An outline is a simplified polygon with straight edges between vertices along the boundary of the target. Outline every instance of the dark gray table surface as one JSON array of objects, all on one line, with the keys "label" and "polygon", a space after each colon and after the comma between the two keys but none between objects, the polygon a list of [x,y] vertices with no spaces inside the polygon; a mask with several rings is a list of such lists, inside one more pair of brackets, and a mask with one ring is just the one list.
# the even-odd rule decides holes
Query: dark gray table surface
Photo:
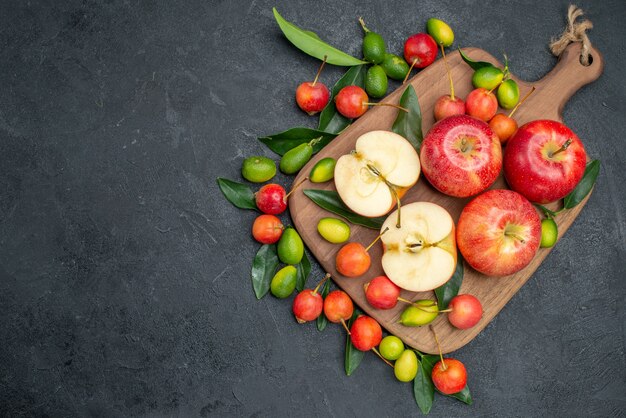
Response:
[{"label": "dark gray table surface", "polygon": [[[292,318],[290,302],[269,297],[256,301],[248,273],[258,245],[249,235],[254,212],[235,210],[221,195],[214,180],[218,175],[238,180],[242,158],[257,154],[276,157],[255,138],[299,125],[314,126],[317,121],[296,109],[293,96],[297,84],[312,77],[319,63],[285,41],[271,15],[274,4],[286,18],[320,33],[328,41],[355,55],[360,53],[361,35],[356,19],[359,15],[386,38],[390,50],[400,54],[405,37],[423,30],[427,17],[442,17],[455,29],[457,45],[480,47],[497,56],[507,51],[513,72],[525,80],[539,80],[557,62],[547,49],[548,40],[562,31],[568,1],[525,1],[511,6],[495,0],[478,2],[436,1],[198,1],[84,1],[50,2],[2,1],[0,20],[0,416],[388,416],[419,415],[410,384],[399,383],[384,363],[369,353],[353,377],[343,373],[344,333],[335,325],[320,334],[312,324],[300,326]],[[431,416],[603,416],[626,416],[625,296],[626,284],[626,92],[624,80],[626,2],[579,2],[595,26],[589,36],[607,61],[602,77],[576,94],[563,111],[566,123],[582,138],[589,154],[603,162],[596,190],[579,218],[527,284],[475,340],[454,354],[466,364],[475,404],[470,407],[437,395]],[[329,66],[321,76],[331,86],[345,69]],[[311,282],[324,274],[315,264]],[[289,185],[290,179],[279,175],[276,180]]]}]

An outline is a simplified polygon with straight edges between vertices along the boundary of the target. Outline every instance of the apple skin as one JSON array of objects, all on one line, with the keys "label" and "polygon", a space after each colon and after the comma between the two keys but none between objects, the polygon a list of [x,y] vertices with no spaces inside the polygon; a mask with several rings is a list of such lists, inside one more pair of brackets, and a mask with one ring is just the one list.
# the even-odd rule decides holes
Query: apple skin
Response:
[{"label": "apple skin", "polygon": [[477,88],[468,94],[465,105],[467,114],[482,120],[486,122],[493,118],[497,111],[498,107],[498,102],[496,96],[488,90],[484,88]]},{"label": "apple skin", "polygon": [[445,358],[445,367],[441,360],[434,365],[431,376],[433,383],[440,392],[446,395],[457,393],[465,388],[467,381],[467,373],[463,363],[458,360],[451,358]]},{"label": "apple skin", "polygon": [[453,98],[449,95],[442,95],[436,102],[434,108],[434,115],[436,122],[450,116],[459,115],[465,114],[465,102],[461,98],[457,97]]},{"label": "apple skin", "polygon": [[404,48],[404,58],[410,66],[415,61],[414,68],[424,68],[433,63],[434,62],[438,52],[438,46],[433,37],[425,33],[418,33],[411,36],[405,41]]},{"label": "apple skin", "polygon": [[468,294],[461,294],[452,298],[448,306],[452,311],[448,313],[448,320],[453,326],[459,329],[469,329],[476,325],[482,317],[483,311],[481,303],[475,296]]},{"label": "apple skin", "polygon": [[391,309],[395,307],[401,292],[401,289],[386,276],[377,276],[370,282],[365,285],[365,294],[367,300],[371,306],[377,309]]},{"label": "apple skin", "polygon": [[[582,143],[575,133],[562,123],[550,120],[536,120],[521,126],[508,142],[504,155],[504,175],[511,189],[516,191],[532,202],[545,204],[563,198],[573,190],[584,175],[587,156]],[[556,151],[570,138],[571,142],[567,149],[551,157],[547,155]]]},{"label": "apple skin", "polygon": [[457,245],[466,261],[476,270],[489,276],[506,276],[517,272],[529,264],[538,250],[541,238],[541,222],[538,214],[534,207],[528,200],[518,193],[513,191],[496,189],[485,192],[468,203],[462,211],[457,224]]},{"label": "apple skin", "polygon": [[323,84],[319,82],[315,83],[311,82],[303,82],[298,87],[296,91],[296,102],[301,109],[311,115],[321,112],[328,103],[330,98],[330,93],[328,88]]},{"label": "apple skin", "polygon": [[[465,115],[456,115],[444,119],[436,123],[430,130],[426,136],[421,147],[420,158],[422,171],[430,183],[441,192],[448,195],[458,197],[467,197],[478,194],[491,186],[499,175],[502,165],[502,152],[500,140],[484,121]],[[467,150],[463,151],[463,140],[468,141],[465,146]]]}]

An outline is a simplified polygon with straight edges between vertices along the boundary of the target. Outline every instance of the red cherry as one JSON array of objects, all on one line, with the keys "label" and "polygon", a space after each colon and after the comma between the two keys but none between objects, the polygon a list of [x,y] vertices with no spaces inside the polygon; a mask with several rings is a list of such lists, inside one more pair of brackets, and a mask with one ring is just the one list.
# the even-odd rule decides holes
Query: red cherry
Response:
[{"label": "red cherry", "polygon": [[293,302],[292,309],[298,323],[303,323],[317,319],[323,310],[323,300],[320,294],[311,289],[306,289],[299,293],[298,293]]},{"label": "red cherry", "polygon": [[373,307],[379,309],[390,309],[396,306],[399,297],[402,290],[396,285],[386,276],[378,276],[365,285],[365,293],[368,303]]},{"label": "red cherry", "polygon": [[311,82],[304,82],[297,87],[296,94],[296,100],[299,107],[310,115],[313,115],[323,110],[328,103],[330,98],[330,94],[328,89],[325,85],[318,81],[319,76],[326,62],[326,56],[319,69],[314,80]]},{"label": "red cherry", "polygon": [[357,118],[364,114],[367,111],[369,98],[366,92],[359,86],[350,85],[341,89],[335,98],[335,104],[338,112],[345,117],[351,119]]},{"label": "red cherry", "polygon": [[458,360],[451,358],[446,358],[445,360],[441,360],[434,365],[431,376],[434,386],[442,393],[448,395],[460,392],[465,388],[467,381],[467,373],[463,363]]},{"label": "red cherry", "polygon": [[475,296],[468,294],[462,294],[454,297],[450,302],[448,308],[453,310],[448,315],[449,322],[455,327],[461,329],[468,329],[476,325],[482,317],[483,311],[481,303]]},{"label": "red cherry", "polygon": [[263,244],[272,244],[277,242],[281,237],[284,227],[280,219],[273,215],[264,214],[257,217],[253,223],[252,232],[253,237],[259,242]]},{"label": "red cherry", "polygon": [[361,351],[368,351],[376,347],[382,339],[382,329],[376,320],[368,316],[362,315],[355,319],[350,329],[350,335],[351,341],[355,348]]},{"label": "red cherry", "polygon": [[461,98],[457,97],[453,98],[449,95],[442,95],[436,102],[434,108],[434,112],[435,120],[438,121],[447,117],[457,115],[461,115],[465,114],[466,107],[464,102]]},{"label": "red cherry", "polygon": [[287,206],[286,195],[285,189],[281,186],[277,184],[266,184],[257,191],[255,198],[258,209],[267,214],[276,215],[284,212]]},{"label": "red cherry", "polygon": [[493,118],[497,111],[498,107],[498,102],[496,96],[488,90],[484,88],[477,88],[470,92],[466,99],[465,105],[467,114],[481,120],[486,122]]},{"label": "red cherry", "polygon": [[431,36],[425,33],[419,33],[411,36],[405,41],[404,48],[404,56],[406,61],[414,67],[420,68],[424,68],[433,63],[437,55],[438,49],[436,42]]},{"label": "red cherry", "polygon": [[340,290],[335,290],[328,294],[325,299],[323,308],[325,316],[330,322],[335,323],[343,322],[348,320],[352,317],[354,310],[353,302],[352,301],[348,294]]}]

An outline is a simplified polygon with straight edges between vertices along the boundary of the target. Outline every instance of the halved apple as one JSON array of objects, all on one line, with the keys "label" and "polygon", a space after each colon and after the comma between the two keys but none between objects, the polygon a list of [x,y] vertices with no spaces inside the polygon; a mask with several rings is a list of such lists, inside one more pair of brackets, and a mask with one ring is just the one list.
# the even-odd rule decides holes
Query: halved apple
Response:
[{"label": "halved apple", "polygon": [[372,217],[382,216],[389,212],[410,187],[416,183],[420,174],[420,163],[418,154],[411,144],[400,135],[387,131],[372,131],[362,135],[357,139],[354,151],[339,158],[336,164],[334,176],[336,189],[343,202],[353,211],[363,216]]},{"label": "halved apple", "polygon": [[389,215],[381,229],[390,228],[381,238],[383,245],[382,267],[389,279],[401,288],[412,291],[427,291],[437,288],[449,280],[455,272],[457,257],[454,222],[447,210],[438,205],[428,202],[415,202],[402,206],[402,224],[400,228],[395,228],[395,212]]}]

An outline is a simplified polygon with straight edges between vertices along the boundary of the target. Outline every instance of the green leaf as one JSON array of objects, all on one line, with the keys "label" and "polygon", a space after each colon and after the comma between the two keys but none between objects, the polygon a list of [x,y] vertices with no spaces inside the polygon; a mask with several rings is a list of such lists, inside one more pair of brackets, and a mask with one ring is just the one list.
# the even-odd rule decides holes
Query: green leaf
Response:
[{"label": "green leaf", "polygon": [[464,389],[459,392],[454,394],[446,395],[445,396],[451,397],[459,400],[464,403],[468,405],[472,405],[473,402],[470,391],[467,385],[466,385]]},{"label": "green leaf", "polygon": [[450,280],[441,286],[435,289],[435,293],[437,298],[439,310],[447,309],[450,302],[458,293],[462,283],[464,274],[463,259],[459,251],[457,258],[457,265],[454,273]]},{"label": "green leaf", "polygon": [[220,189],[228,201],[240,209],[246,209],[257,210],[257,208],[253,191],[247,185],[223,178],[217,178],[217,182]]},{"label": "green leaf", "polygon": [[301,262],[296,266],[297,270],[297,276],[296,289],[299,293],[304,289],[307,280],[311,270],[311,264],[305,252],[303,255]]},{"label": "green leaf", "polygon": [[406,138],[413,146],[419,152],[423,140],[422,123],[422,118],[421,111],[417,95],[413,87],[410,84],[405,90],[400,99],[399,105],[409,110],[407,111],[409,112],[399,111],[396,119],[393,124],[392,131]]},{"label": "green leaf", "polygon": [[351,85],[355,85],[364,88],[366,69],[365,65],[359,65],[351,68],[337,81],[332,90],[329,102],[320,114],[318,129],[330,133],[338,134],[351,124],[351,120],[341,115],[337,110],[335,105],[334,98],[342,88]]},{"label": "green leaf", "polygon": [[305,189],[304,194],[320,207],[324,209],[340,216],[352,223],[373,229],[380,229],[386,218],[384,217],[369,218],[354,213],[342,202],[338,194],[334,191],[314,189]]},{"label": "green leaf", "polygon": [[263,298],[269,290],[271,281],[279,264],[276,248],[275,244],[269,245],[266,244],[261,247],[254,258],[251,274],[253,286],[257,299]]},{"label": "green leaf", "polygon": [[317,34],[307,30],[303,30],[291,23],[285,20],[278,12],[275,7],[273,10],[274,17],[280,28],[288,40],[295,46],[307,54],[321,60],[326,56],[327,63],[339,66],[353,66],[367,63],[358,59],[337,49],[322,41]]},{"label": "green leaf", "polygon": [[270,149],[279,155],[283,155],[288,151],[303,143],[309,143],[311,140],[322,137],[317,143],[313,145],[313,153],[317,153],[325,146],[337,136],[336,134],[314,129],[302,127],[295,127],[279,133],[263,137],[257,138],[262,142],[267,145]]},{"label": "green leaf", "polygon": [[487,67],[495,67],[494,65],[488,62],[480,61],[474,61],[464,54],[460,47],[458,49],[462,58],[472,69],[477,70],[480,68]]},{"label": "green leaf", "polygon": [[[349,376],[357,369],[361,362],[365,354],[366,353],[355,348],[351,342],[350,335],[346,335],[345,364],[344,362],[346,376]],[[350,328],[354,320],[363,313],[359,309],[355,309],[352,318],[348,322],[347,326]]]},{"label": "green leaf", "polygon": [[431,410],[434,398],[434,385],[431,377],[433,364],[435,363],[430,361],[427,357],[435,357],[433,356],[423,356],[422,361],[418,361],[418,372],[413,383],[413,390],[415,401],[424,415],[427,415]]},{"label": "green leaf", "polygon": [[[328,321],[323,311],[317,319],[317,327],[318,331],[323,331],[327,325]],[[326,281],[322,289],[321,294],[322,298],[325,299],[328,294],[330,290],[330,286],[331,280],[326,280]]]},{"label": "green leaf", "polygon": [[600,160],[592,160],[587,166],[582,178],[573,191],[568,194],[564,199],[564,209],[570,209],[576,206],[584,199],[594,186],[600,169]]}]

